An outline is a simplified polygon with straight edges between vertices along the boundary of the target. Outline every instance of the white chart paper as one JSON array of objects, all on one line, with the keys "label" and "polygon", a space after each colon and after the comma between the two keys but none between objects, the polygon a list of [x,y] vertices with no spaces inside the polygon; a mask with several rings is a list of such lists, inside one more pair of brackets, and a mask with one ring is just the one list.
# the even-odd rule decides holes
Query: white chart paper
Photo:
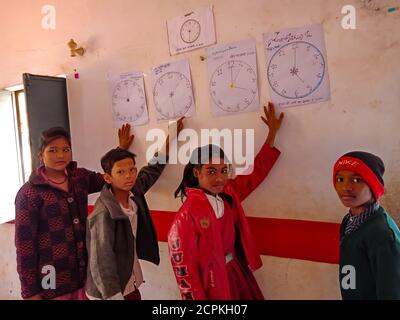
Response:
[{"label": "white chart paper", "polygon": [[142,125],[148,123],[148,116],[145,92],[144,89],[143,72],[128,72],[122,74],[109,76],[109,86],[111,94],[114,126],[121,128],[122,124],[129,123],[133,125]]},{"label": "white chart paper", "polygon": [[207,49],[207,60],[209,87],[212,115],[219,116],[254,111],[259,109],[258,80],[257,73],[256,42],[252,39],[247,39],[241,41],[214,46]]},{"label": "white chart paper", "polygon": [[329,79],[327,65],[327,58],[322,25],[313,25],[299,28],[293,28],[282,31],[263,34],[267,68],[267,79],[271,101],[276,105],[282,107],[296,106],[321,102],[330,99],[330,92]]},{"label": "white chart paper", "polygon": [[169,20],[167,22],[167,28],[170,52],[171,55],[173,55],[207,46],[216,43],[215,28],[212,6],[208,6]]},{"label": "white chart paper", "polygon": [[158,121],[165,120],[172,120],[177,119],[183,116],[188,117],[192,116],[194,109],[194,99],[191,80],[190,69],[188,60],[185,59],[160,65],[153,68],[152,69],[153,97]]}]

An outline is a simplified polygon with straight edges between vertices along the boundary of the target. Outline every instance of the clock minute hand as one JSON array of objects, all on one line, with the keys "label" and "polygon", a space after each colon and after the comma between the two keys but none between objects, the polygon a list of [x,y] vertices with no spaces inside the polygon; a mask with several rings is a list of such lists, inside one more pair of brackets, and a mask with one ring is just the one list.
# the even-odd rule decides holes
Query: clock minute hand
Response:
[{"label": "clock minute hand", "polygon": [[250,90],[245,88],[234,86],[235,89],[240,89],[248,91]]},{"label": "clock minute hand", "polygon": [[171,99],[172,107],[173,115],[175,115],[175,108],[174,99],[172,96]]},{"label": "clock minute hand", "polygon": [[176,92],[175,91],[181,83],[182,82],[178,80],[178,83],[177,84],[172,91],[172,92]]}]

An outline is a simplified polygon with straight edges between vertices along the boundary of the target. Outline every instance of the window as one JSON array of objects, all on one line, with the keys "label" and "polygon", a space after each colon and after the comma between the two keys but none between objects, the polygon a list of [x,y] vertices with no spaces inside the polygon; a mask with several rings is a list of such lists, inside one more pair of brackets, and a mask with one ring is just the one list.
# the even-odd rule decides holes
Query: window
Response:
[{"label": "window", "polygon": [[26,103],[25,98],[25,94],[23,90],[15,91],[15,108],[17,117],[18,141],[21,165],[21,171],[22,179],[24,183],[28,180],[32,170],[31,152],[29,140],[29,129],[27,115]]},{"label": "window", "polygon": [[65,75],[53,77],[23,74],[24,84],[8,88],[0,93],[0,166],[1,170],[0,197],[0,224],[15,219],[15,208],[14,203],[16,194],[20,187],[28,180],[32,170],[39,165],[37,156],[39,136],[42,131],[54,126],[62,126],[69,132],[69,122]]},{"label": "window", "polygon": [[[16,92],[0,91],[0,148],[2,156],[0,158],[0,164],[2,180],[0,184],[0,203],[2,204],[0,208],[0,224],[14,219],[15,212],[14,205],[14,201],[16,193],[25,181],[25,176],[21,160],[22,158],[19,130],[17,111],[15,104],[18,98]],[[27,157],[30,158],[30,152]]]}]

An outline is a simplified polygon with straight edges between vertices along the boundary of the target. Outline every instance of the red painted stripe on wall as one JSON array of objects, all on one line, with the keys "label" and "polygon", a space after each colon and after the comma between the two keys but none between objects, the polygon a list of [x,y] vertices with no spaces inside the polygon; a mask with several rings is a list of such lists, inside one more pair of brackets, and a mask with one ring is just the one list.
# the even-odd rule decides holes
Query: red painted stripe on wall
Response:
[{"label": "red painted stripe on wall", "polygon": [[[328,263],[337,264],[339,260],[339,232],[340,224],[324,222],[286,219],[247,217],[259,250],[262,255],[266,255]],[[151,215],[156,228],[159,241],[163,242],[167,242],[167,234],[176,213],[171,211],[164,211],[152,210]],[[93,208],[89,205],[89,213]]]},{"label": "red painted stripe on wall", "polygon": [[249,223],[254,235],[261,254],[289,258],[299,259],[337,264],[339,261],[339,252],[340,224],[314,221],[297,220],[287,219],[262,218],[248,217]]}]

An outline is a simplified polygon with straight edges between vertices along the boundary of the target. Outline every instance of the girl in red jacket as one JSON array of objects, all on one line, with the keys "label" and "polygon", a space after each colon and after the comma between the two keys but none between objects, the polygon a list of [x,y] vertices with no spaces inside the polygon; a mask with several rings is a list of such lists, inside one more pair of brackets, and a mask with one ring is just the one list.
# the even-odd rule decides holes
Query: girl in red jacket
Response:
[{"label": "girl in red jacket", "polygon": [[270,102],[268,110],[264,107],[265,117],[261,117],[270,129],[265,142],[255,159],[253,172],[249,175],[238,176],[234,179],[229,179],[229,168],[228,161],[222,149],[214,145],[208,145],[194,149],[189,163],[185,167],[182,181],[175,193],[175,197],[187,197],[175,218],[168,235],[170,258],[181,295],[183,299],[211,299],[215,300],[228,299],[265,299],[252,273],[255,270],[261,267],[262,263],[243,210],[241,203],[265,178],[279,156],[280,151],[273,147],[276,134],[281,125],[283,113],[276,119],[273,105]]}]

